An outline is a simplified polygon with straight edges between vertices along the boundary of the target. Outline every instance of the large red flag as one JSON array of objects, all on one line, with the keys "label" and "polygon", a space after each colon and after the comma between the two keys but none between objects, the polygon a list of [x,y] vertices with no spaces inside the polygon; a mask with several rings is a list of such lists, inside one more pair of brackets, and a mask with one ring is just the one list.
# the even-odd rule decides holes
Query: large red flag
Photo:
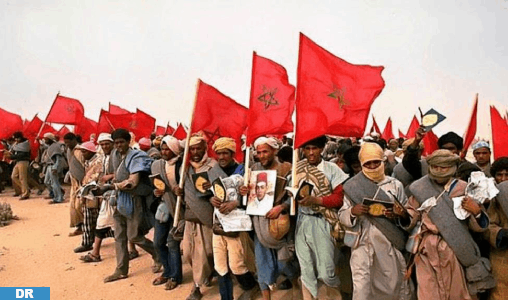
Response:
[{"label": "large red flag", "polygon": [[417,130],[420,126],[418,119],[414,116],[411,122],[406,135],[406,138],[411,138],[415,137],[416,132]]},{"label": "large red flag", "polygon": [[386,124],[382,134],[381,133],[381,138],[382,138],[388,142],[391,139],[395,138],[395,137],[392,130],[392,121],[390,117],[389,117]]},{"label": "large red flag", "polygon": [[508,156],[508,125],[494,106],[491,106],[490,109],[491,118],[492,140],[494,159],[498,159],[499,157]]},{"label": "large red flag", "polygon": [[300,43],[298,69],[296,106],[297,112],[295,147],[300,147],[303,143],[321,135],[328,134],[351,137],[358,137],[363,135],[371,105],[384,88],[385,84],[381,74],[384,67],[375,67],[368,65],[353,65],[335,56],[318,45],[302,34],[300,34]]},{"label": "large red flag", "polygon": [[438,137],[434,134],[432,130],[430,130],[430,131],[426,133],[423,139],[424,147],[422,155],[427,156],[434,152],[435,150],[439,149],[438,144]]},{"label": "large red flag", "polygon": [[102,133],[110,133],[114,130],[119,128],[123,128],[130,131],[130,125],[133,119],[133,113],[119,114],[112,114],[109,112],[102,110],[101,111],[98,124],[97,132]]},{"label": "large red flag", "polygon": [[477,118],[478,98],[478,94],[476,94],[476,97],[468,127],[464,135],[464,140],[463,149],[461,155],[463,158],[466,156],[467,150],[471,144],[476,134],[477,128]]},{"label": "large red flag", "polygon": [[22,131],[23,127],[23,122],[22,117],[18,115],[7,111],[0,108],[0,118],[2,125],[0,125],[0,139],[4,139],[10,137],[14,132],[18,131]]},{"label": "large red flag", "polygon": [[373,123],[371,128],[369,132],[369,133],[376,132],[380,134],[381,134],[380,128],[379,127],[375,119],[374,115],[372,115]]},{"label": "large red flag", "polygon": [[64,125],[64,126],[61,127],[57,132],[57,134],[58,136],[63,138],[64,135],[70,132],[71,132],[68,127]]},{"label": "large red flag", "polygon": [[156,119],[150,115],[138,109],[133,116],[130,126],[129,130],[133,132],[136,136],[137,141],[142,137],[149,138],[153,132],[155,128]]},{"label": "large red flag", "polygon": [[155,132],[156,136],[160,136],[165,135],[166,129],[164,126],[161,126],[157,125],[156,128]]},{"label": "large red flag", "polygon": [[[75,127],[74,132],[75,130],[75,133],[81,136],[83,141],[87,141],[91,140],[91,135],[94,134],[97,138],[97,133],[101,133],[98,130],[98,123],[93,120],[86,118],[85,118],[81,124]],[[106,131],[109,132],[111,131]]]},{"label": "large red flag", "polygon": [[250,101],[249,108],[248,127],[246,137],[246,141],[247,145],[251,145],[258,137],[265,135],[281,135],[293,131],[293,123],[291,119],[293,113],[295,101],[295,87],[289,83],[286,69],[282,66],[266,58],[259,56],[254,51],[253,58]]},{"label": "large red flag", "polygon": [[23,131],[25,137],[29,138],[30,139],[35,139],[41,128],[43,124],[43,122],[40,118],[39,119],[37,113],[32,120],[27,124]]},{"label": "large red flag", "polygon": [[50,125],[51,124],[45,123],[42,126],[41,130],[40,128],[40,133],[39,137],[41,137],[46,133],[50,133],[57,134],[57,130]]},{"label": "large red flag", "polygon": [[216,139],[220,137],[229,137],[236,140],[236,154],[235,156],[238,161],[243,161],[243,153],[241,149],[242,144],[241,137],[245,131],[247,124],[247,117],[248,109],[223,94],[213,87],[199,80],[194,114],[191,126],[191,133],[202,131],[207,137],[209,153],[214,155],[211,150],[213,144]]},{"label": "large red flag", "polygon": [[76,99],[65,97],[58,94],[55,99],[49,112],[46,118],[45,122],[54,123],[76,125],[80,124],[84,117],[84,108],[80,101]]},{"label": "large red flag", "polygon": [[165,133],[165,135],[172,135],[175,131],[175,129],[169,125],[169,122],[168,122]]},{"label": "large red flag", "polygon": [[184,140],[186,138],[187,134],[187,132],[182,124],[180,123],[177,127],[175,131],[172,133],[174,137],[178,139],[179,140]]},{"label": "large red flag", "polygon": [[399,128],[398,130],[399,138],[404,138],[405,140],[406,136],[406,135],[403,134]]},{"label": "large red flag", "polygon": [[126,114],[131,112],[119,106],[109,103],[109,112],[112,114]]}]

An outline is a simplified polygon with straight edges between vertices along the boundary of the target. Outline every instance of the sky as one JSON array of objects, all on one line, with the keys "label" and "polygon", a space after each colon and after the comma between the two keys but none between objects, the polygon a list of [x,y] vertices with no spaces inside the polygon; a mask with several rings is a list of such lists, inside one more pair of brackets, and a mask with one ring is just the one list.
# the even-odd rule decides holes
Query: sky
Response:
[{"label": "sky", "polygon": [[434,108],[448,118],[434,129],[438,136],[452,130],[462,136],[468,124],[475,94],[479,92],[478,137],[489,138],[489,104],[495,105],[505,113],[508,105],[508,0],[416,1],[383,1],[371,0],[349,1],[264,1],[214,1],[150,1],[0,0],[0,107],[30,120],[37,112],[42,119],[46,116],[57,93],[81,100],[87,117],[97,120],[102,107],[107,109],[109,102],[134,111],[137,107],[156,117],[159,125],[180,122],[189,123],[198,77],[245,106],[249,104],[252,51],[284,65],[291,83],[296,84],[299,33],[301,32],[332,53],[351,63],[384,66],[383,77],[387,85],[371,109],[382,131],[388,117],[392,117],[395,135],[399,127],[405,133],[414,114]]}]

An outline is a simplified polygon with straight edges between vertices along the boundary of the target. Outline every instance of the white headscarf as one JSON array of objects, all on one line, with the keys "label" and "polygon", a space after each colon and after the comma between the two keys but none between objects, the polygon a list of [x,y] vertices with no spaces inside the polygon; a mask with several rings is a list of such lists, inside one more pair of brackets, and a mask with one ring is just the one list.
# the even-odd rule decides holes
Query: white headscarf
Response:
[{"label": "white headscarf", "polygon": [[165,143],[173,153],[177,156],[179,156],[180,155],[182,151],[182,148],[179,140],[174,137],[169,135],[166,135],[162,140],[161,144],[163,144]]},{"label": "white headscarf", "polygon": [[254,143],[254,148],[256,148],[260,145],[266,144],[274,149],[279,149],[279,145],[277,139],[276,139],[272,137],[259,137]]}]

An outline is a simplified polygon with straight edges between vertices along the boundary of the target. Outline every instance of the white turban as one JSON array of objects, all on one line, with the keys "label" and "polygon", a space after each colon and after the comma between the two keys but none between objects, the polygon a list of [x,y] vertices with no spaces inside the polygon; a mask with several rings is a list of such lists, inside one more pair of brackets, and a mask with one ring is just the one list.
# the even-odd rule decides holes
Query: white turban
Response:
[{"label": "white turban", "polygon": [[111,134],[107,133],[100,133],[100,134],[97,141],[99,143],[103,141],[107,141],[114,142],[111,136]]},{"label": "white turban", "polygon": [[161,145],[165,143],[172,152],[177,156],[181,154],[182,150],[182,148],[180,142],[175,137],[168,135],[162,139]]},{"label": "white turban", "polygon": [[266,144],[272,148],[275,149],[279,149],[279,145],[276,138],[270,137],[259,137],[254,143],[254,148],[256,148],[260,145]]},{"label": "white turban", "polygon": [[202,135],[198,134],[192,135],[189,141],[189,147],[192,146],[194,146],[202,142],[205,142],[206,144],[206,140]]}]

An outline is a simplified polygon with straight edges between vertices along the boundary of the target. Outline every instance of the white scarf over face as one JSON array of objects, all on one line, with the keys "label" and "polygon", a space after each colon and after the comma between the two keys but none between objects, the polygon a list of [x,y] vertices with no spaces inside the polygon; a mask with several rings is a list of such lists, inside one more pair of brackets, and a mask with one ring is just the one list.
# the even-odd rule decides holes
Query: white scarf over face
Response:
[{"label": "white scarf over face", "polygon": [[[384,166],[384,153],[381,147],[375,143],[367,142],[362,145],[359,154],[359,159],[362,166],[362,171],[365,176],[371,180],[377,183],[382,181],[385,179]],[[371,169],[364,167],[364,164],[371,161],[381,161],[381,163],[376,169]]]}]

